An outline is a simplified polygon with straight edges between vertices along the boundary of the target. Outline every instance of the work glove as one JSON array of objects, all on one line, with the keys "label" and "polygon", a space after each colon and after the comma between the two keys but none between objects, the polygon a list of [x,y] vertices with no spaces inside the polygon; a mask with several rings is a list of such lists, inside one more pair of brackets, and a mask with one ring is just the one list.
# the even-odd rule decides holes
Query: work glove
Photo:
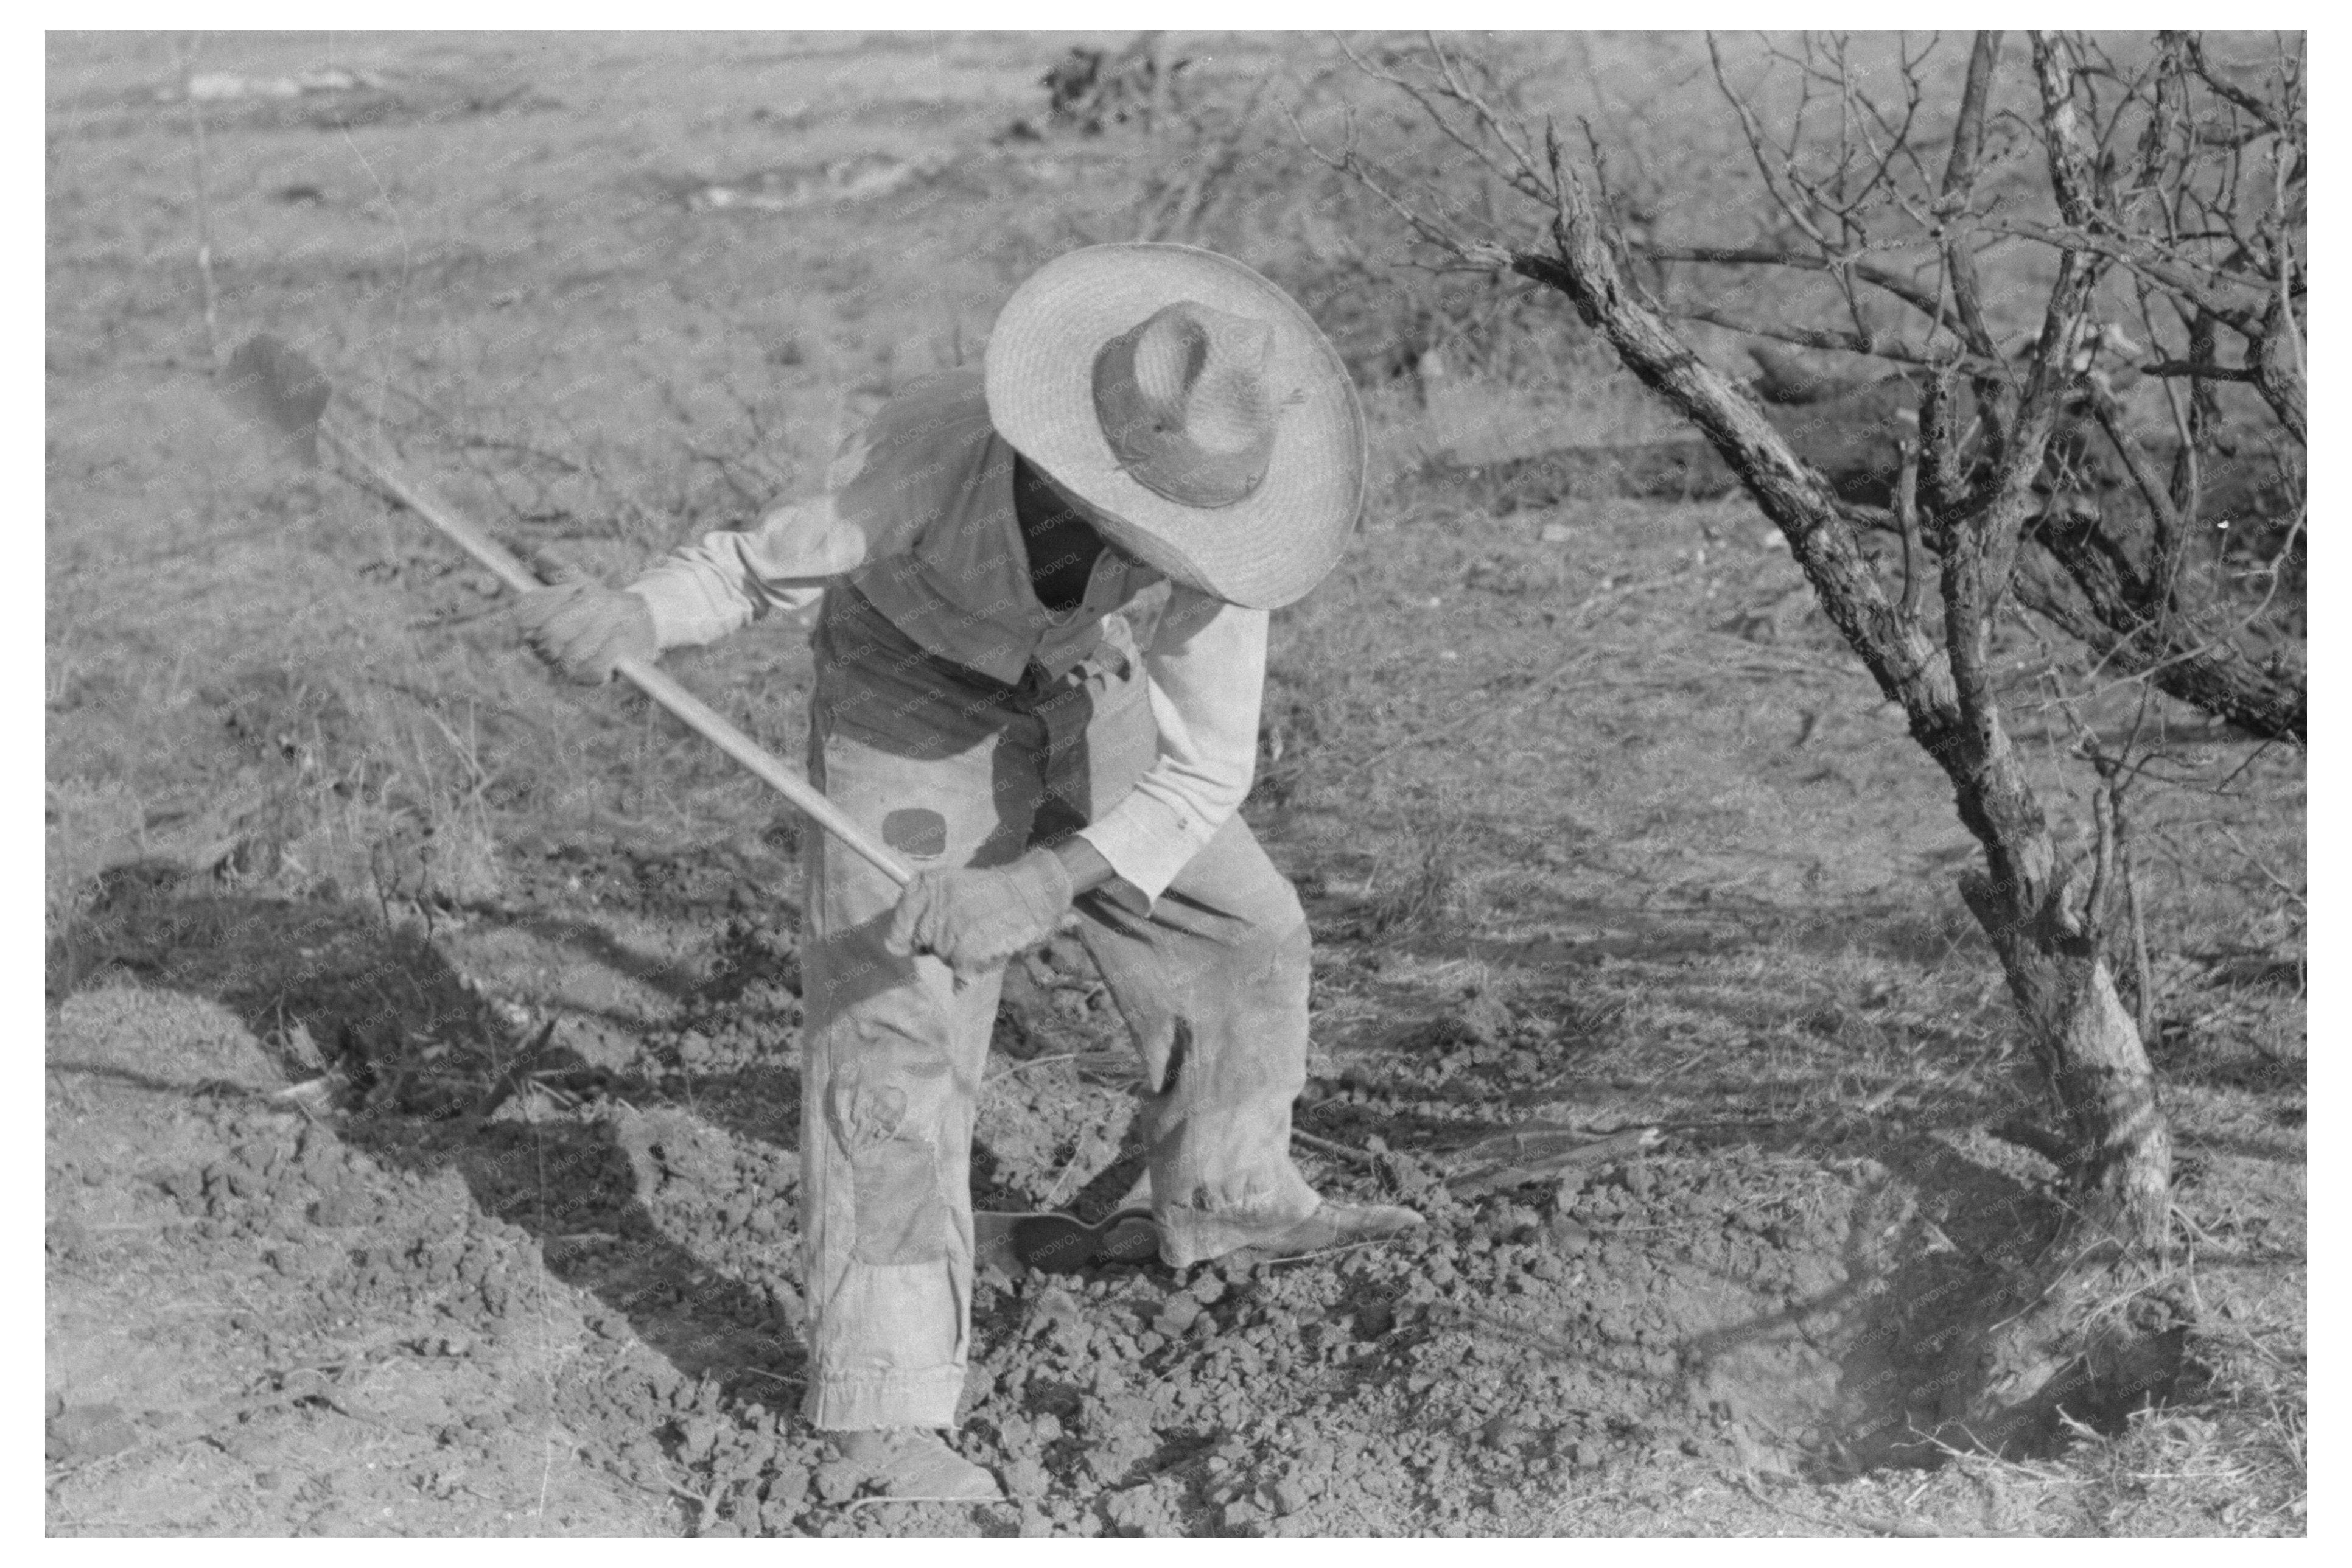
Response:
[{"label": "work glove", "polygon": [[903,889],[886,938],[887,950],[901,957],[926,951],[947,962],[960,978],[984,972],[1051,934],[1074,900],[1073,880],[1055,851],[1040,847],[1003,868],[931,871],[919,875]]},{"label": "work glove", "polygon": [[614,590],[589,578],[576,578],[535,590],[521,597],[516,616],[532,648],[578,683],[594,685],[610,681],[621,658],[634,658],[651,663],[659,652],[650,607],[642,596],[625,590]]}]

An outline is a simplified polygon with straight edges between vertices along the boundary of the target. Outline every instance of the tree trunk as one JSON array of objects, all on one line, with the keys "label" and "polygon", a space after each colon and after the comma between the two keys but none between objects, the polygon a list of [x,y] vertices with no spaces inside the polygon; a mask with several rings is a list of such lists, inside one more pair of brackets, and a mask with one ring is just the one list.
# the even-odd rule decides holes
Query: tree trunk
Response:
[{"label": "tree trunk", "polygon": [[[2067,880],[2038,802],[2002,728],[1983,668],[1994,608],[1987,586],[2007,582],[2056,389],[2032,384],[2013,426],[2026,438],[2005,454],[2021,480],[1988,498],[1947,542],[1945,584],[1947,647],[1939,647],[1918,617],[1890,604],[1827,483],[1730,380],[1682,342],[1627,287],[1581,181],[1555,157],[1559,202],[1548,251],[1487,252],[1487,259],[1564,292],[1635,374],[1704,432],[1783,534],[1824,607],[1887,697],[1904,707],[1913,736],[1953,780],[1959,815],[1984,848],[1989,873],[1965,878],[1960,892],[1992,941],[2063,1123],[2084,1218],[2128,1247],[2159,1246],[2169,1220],[2169,1140],[2146,1052],[2099,954],[2067,909]],[[2062,350],[2067,302],[2054,297],[2044,350]]]},{"label": "tree trunk", "polygon": [[1972,873],[1961,879],[1960,893],[1995,945],[2018,1008],[2026,1021],[2069,1135],[2075,1185],[2095,1215],[2127,1247],[2154,1249],[2162,1245],[2169,1212],[2170,1138],[2140,1036],[2096,947],[2052,900],[2037,912],[2019,909],[1990,879]]}]

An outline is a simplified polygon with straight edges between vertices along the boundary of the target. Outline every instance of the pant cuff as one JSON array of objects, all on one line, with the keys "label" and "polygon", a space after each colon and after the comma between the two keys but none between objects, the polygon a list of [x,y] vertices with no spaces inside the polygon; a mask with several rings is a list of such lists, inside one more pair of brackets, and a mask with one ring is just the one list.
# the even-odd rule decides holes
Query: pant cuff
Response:
[{"label": "pant cuff", "polygon": [[950,1430],[956,1424],[956,1408],[965,1386],[964,1369],[957,1367],[879,1377],[813,1378],[803,1403],[803,1415],[818,1430],[845,1431],[905,1426]]}]

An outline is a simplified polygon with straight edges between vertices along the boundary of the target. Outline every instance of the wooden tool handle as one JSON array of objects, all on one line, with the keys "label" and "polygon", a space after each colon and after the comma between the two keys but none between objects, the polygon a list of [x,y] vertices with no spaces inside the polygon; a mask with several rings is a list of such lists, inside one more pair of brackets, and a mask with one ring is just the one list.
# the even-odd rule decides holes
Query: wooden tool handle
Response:
[{"label": "wooden tool handle", "polygon": [[[709,741],[902,888],[912,880],[912,871],[797,772],[787,766],[656,666],[635,658],[623,658],[616,671],[664,709]],[[511,552],[391,465],[379,460],[331,429],[321,426],[320,439],[381,482],[413,510],[519,595],[543,585]]]}]

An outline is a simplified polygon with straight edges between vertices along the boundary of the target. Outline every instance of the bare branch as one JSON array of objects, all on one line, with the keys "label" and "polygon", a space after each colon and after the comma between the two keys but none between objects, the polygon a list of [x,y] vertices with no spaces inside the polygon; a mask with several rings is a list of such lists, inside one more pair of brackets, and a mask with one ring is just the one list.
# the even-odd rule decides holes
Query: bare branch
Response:
[{"label": "bare branch", "polygon": [[2259,372],[2248,367],[2225,365],[2209,361],[2164,360],[2144,363],[2132,367],[2139,374],[2153,377],[2177,379],[2185,378],[2253,384],[2259,381]]},{"label": "bare branch", "polygon": [[[1343,38],[1337,41],[1341,51],[1364,74],[1406,93],[1418,104],[1435,129],[1473,157],[1507,185],[1535,200],[1549,203],[1550,194],[1542,184],[1537,171],[1506,138],[1503,144],[1514,154],[1516,167],[1506,165],[1475,139],[1461,133],[1427,89],[1403,77],[1373,65],[1360,56]],[[1482,128],[1491,123],[1491,116],[1479,105],[1472,110]],[[1454,97],[1452,88],[1440,90],[1438,99]]]},{"label": "bare branch", "polygon": [[1780,174],[1786,173],[1787,165],[1783,159],[1780,174],[1775,173],[1773,159],[1766,156],[1769,140],[1743,94],[1733,89],[1726,75],[1719,49],[1712,33],[1706,38],[1710,61],[1719,90],[1738,119],[1752,158],[1771,198],[1794,226],[1825,252],[1833,252],[1839,248],[1822,234],[1811,217],[1784,190]]},{"label": "bare branch", "polygon": [[1453,59],[1446,53],[1433,32],[1424,35],[1454,99],[1469,108],[1482,132],[1495,139],[1511,157],[1512,163],[1527,180],[1529,193],[1549,202],[1556,198],[1556,193],[1543,184],[1543,165],[1538,163],[1531,153],[1513,140],[1508,124],[1464,83]]},{"label": "bare branch", "polygon": [[1391,193],[1377,176],[1372,165],[1360,155],[1351,141],[1336,155],[1325,152],[1309,138],[1288,105],[1282,106],[1285,117],[1306,151],[1327,166],[1353,177],[1410,227],[1418,237],[1457,258],[1467,259],[1471,245],[1453,230],[1425,216],[1422,212]]},{"label": "bare branch", "polygon": [[1999,353],[1983,311],[1982,290],[1973,254],[1966,242],[1967,227],[1951,220],[1970,209],[1984,137],[1984,119],[2002,35],[1996,30],[1979,33],[1972,50],[1936,212],[1945,224],[1942,250],[1964,339],[1977,354],[1995,358]]},{"label": "bare branch", "polygon": [[1895,516],[1902,535],[1904,585],[1897,613],[1915,625],[1919,622],[1927,589],[1927,547],[1921,532],[1916,497],[1919,473],[1919,448],[1916,443],[1905,442],[1902,448],[1902,462],[1895,496]]},{"label": "bare branch", "polygon": [[2254,735],[2302,742],[2305,732],[2306,699],[2302,684],[2265,669],[2207,616],[2183,610],[2160,622],[2144,612],[2108,553],[2097,548],[2087,528],[2055,518],[2045,519],[2033,536],[2039,547],[2020,552],[2011,583],[2021,602],[2079,641],[2124,678],[2151,681],[2168,693]]},{"label": "bare branch", "polygon": [[1832,258],[1775,248],[1749,247],[1683,247],[1637,244],[1635,253],[1654,260],[1738,266],[1769,266],[1819,272],[1850,271],[1853,276],[1905,301],[1937,324],[1961,336],[1963,325],[1934,291],[1888,270],[1865,262]]},{"label": "bare branch", "polygon": [[[2125,424],[2123,413],[2111,394],[2093,381],[2090,390],[2094,415],[2149,510],[2158,538],[2158,561],[2159,568],[2168,563],[2186,531],[2186,523],[2176,504],[2168,483],[2158,473],[2154,462]],[[2158,570],[2152,583],[2143,585],[2143,593],[2158,599],[2159,607],[2167,594],[2168,571]]]},{"label": "bare branch", "polygon": [[[1995,426],[2001,444],[1971,525],[1983,530],[1985,584],[1996,586],[2007,583],[2021,531],[2032,510],[2032,486],[2042,467],[2066,390],[2079,377],[2073,363],[2084,336],[2096,269],[2074,250],[2061,252],[2058,274],[2051,288],[2042,329],[2032,350],[2013,410]],[[2068,221],[2079,224],[2089,215],[2087,158],[2079,143],[2079,110],[2073,98],[2074,70],[2065,45],[2038,33],[2032,37],[2033,61],[2041,91],[2047,157]],[[1947,552],[1948,595],[1952,555]]]},{"label": "bare branch", "polygon": [[1665,312],[1670,319],[1697,321],[1747,334],[1812,348],[1839,351],[1923,366],[1936,366],[1941,363],[1922,349],[1885,334],[1747,322],[1707,307],[1687,307]]},{"label": "bare branch", "polygon": [[2093,879],[2084,901],[2084,927],[2086,939],[2095,944],[2101,940],[2115,862],[2116,803],[2116,789],[2113,763],[2101,757],[2100,785],[2092,795],[2096,837]]},{"label": "bare branch", "polygon": [[1960,455],[1961,433],[1958,425],[1957,384],[1953,372],[1940,367],[1923,385],[1919,414],[1921,477],[1936,526],[1940,532],[1941,520],[1958,510],[1965,492],[1965,467]]},{"label": "bare branch", "polygon": [[[2090,231],[2068,225],[2005,219],[1988,221],[1983,226],[1992,231],[2038,242],[2059,250],[2091,252],[2127,268],[2205,310],[2251,341],[2261,339],[2263,330],[2262,310],[2252,303],[2238,303],[2215,291],[2211,284],[2194,276],[2187,261],[2163,252],[2151,241]],[[2218,268],[2206,268],[2223,281],[2252,289],[2268,289],[2269,279],[2252,279]]]},{"label": "bare branch", "polygon": [[1916,622],[1906,622],[1888,601],[1825,481],[1790,449],[1782,435],[1721,374],[1682,342],[1627,288],[1580,180],[1563,168],[1561,205],[1552,226],[1552,254],[1516,251],[1509,259],[1516,271],[1566,292],[1586,321],[1604,334],[1633,374],[1681,408],[1722,451],[1790,542],[1793,556],[1817,588],[1826,611],[1857,651],[1883,691],[1904,706],[1924,744],[1951,732],[1957,718],[1949,672],[1942,654]]},{"label": "bare branch", "polygon": [[2211,68],[2205,58],[2201,40],[2191,34],[2187,42],[2188,54],[2200,79],[2213,91],[2252,118],[2272,134],[2280,133],[2282,127],[2270,108],[2254,95],[2247,92]]}]

